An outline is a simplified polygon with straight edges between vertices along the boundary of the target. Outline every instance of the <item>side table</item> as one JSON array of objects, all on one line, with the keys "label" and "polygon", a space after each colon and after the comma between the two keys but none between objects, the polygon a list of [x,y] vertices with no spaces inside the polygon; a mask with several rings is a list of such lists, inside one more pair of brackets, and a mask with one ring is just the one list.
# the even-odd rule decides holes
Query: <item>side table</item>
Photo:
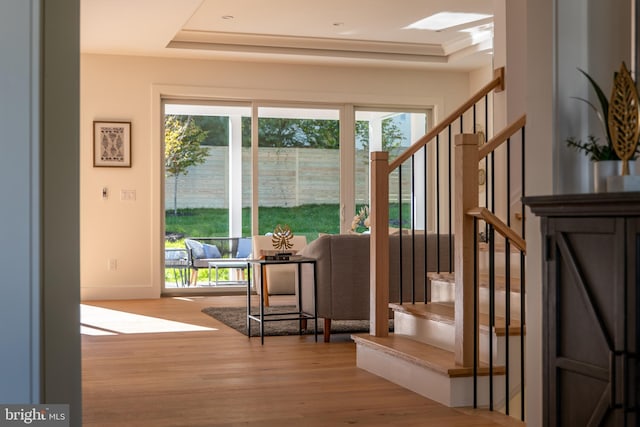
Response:
[{"label": "side table", "polygon": [[[260,326],[260,332],[261,344],[264,344],[264,323],[270,321],[298,320],[300,334],[302,334],[303,320],[313,319],[314,323],[314,333],[316,343],[318,334],[317,321],[317,291],[316,287],[317,281],[316,260],[312,258],[293,256],[287,260],[253,259],[247,261],[247,265],[250,271],[252,266],[255,266],[260,275],[260,283],[264,286],[266,274],[266,267],[269,265],[280,265],[293,264],[297,265],[297,278],[296,291],[298,300],[297,311],[282,313],[265,313],[265,294],[268,290],[263,286],[259,293],[259,313],[252,313],[251,302],[251,279],[252,273],[248,274],[247,295],[247,334],[250,339],[251,335],[251,320],[258,322]],[[307,313],[302,310],[302,287],[301,285],[303,264],[310,264],[313,269],[313,313]]]}]

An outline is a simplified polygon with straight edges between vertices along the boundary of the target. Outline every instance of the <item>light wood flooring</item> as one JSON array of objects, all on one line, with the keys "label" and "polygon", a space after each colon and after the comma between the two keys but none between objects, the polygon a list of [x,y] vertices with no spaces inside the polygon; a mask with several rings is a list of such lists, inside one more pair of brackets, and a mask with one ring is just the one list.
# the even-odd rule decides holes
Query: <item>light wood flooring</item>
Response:
[{"label": "light wood flooring", "polygon": [[[332,343],[314,342],[312,336],[266,337],[264,347],[258,338],[250,339],[200,312],[202,308],[215,305],[242,306],[247,302],[244,296],[164,298],[155,300],[85,302],[83,322],[92,335],[82,335],[83,411],[83,426],[286,426],[319,427],[350,425],[367,426],[498,426],[523,424],[497,413],[447,408],[355,367],[355,344],[346,336],[332,336]],[[291,302],[285,298],[272,300],[272,304]],[[181,331],[195,326],[206,328],[198,331]],[[123,317],[123,313],[139,315],[135,317]]]}]

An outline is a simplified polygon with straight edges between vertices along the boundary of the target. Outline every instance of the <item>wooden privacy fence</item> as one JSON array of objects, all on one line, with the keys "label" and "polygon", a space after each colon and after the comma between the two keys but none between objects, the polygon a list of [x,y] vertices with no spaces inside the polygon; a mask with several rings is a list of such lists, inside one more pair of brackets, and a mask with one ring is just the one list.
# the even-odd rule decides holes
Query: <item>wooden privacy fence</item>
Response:
[{"label": "wooden privacy fence", "polygon": [[[340,151],[335,149],[287,148],[259,148],[259,184],[259,206],[289,207],[310,204],[338,204],[340,195],[339,183],[340,171]],[[209,147],[209,154],[204,164],[190,168],[187,175],[178,177],[178,208],[229,208],[229,171],[230,165],[228,147]],[[369,198],[368,177],[368,153],[359,150],[356,155],[356,204],[368,203]],[[242,207],[249,207],[251,202],[251,171],[250,148],[243,148],[242,163]],[[174,177],[167,177],[165,183],[165,205],[168,210],[173,207]],[[404,191],[408,198],[410,191]]]}]

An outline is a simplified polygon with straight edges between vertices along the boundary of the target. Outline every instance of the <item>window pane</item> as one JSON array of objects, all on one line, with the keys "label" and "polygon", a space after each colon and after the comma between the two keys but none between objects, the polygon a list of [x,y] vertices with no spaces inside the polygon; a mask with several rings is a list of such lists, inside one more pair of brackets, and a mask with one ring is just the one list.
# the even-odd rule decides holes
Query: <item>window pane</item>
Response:
[{"label": "window pane", "polygon": [[[427,116],[425,112],[414,112],[357,110],[356,115],[356,193],[355,200],[357,214],[363,205],[369,205],[369,166],[370,152],[377,151],[385,151],[389,153],[389,161],[393,160],[407,148],[425,134],[427,129]],[[400,175],[398,170],[391,174],[389,183],[390,227],[399,228],[401,224],[403,228],[409,227],[412,222],[411,202],[412,198],[411,179],[412,167],[410,162],[402,166],[402,186],[399,185]],[[416,171],[423,170],[423,161],[419,158],[414,164]],[[417,190],[415,197],[423,197]],[[399,208],[402,204],[402,214]]]},{"label": "window pane", "polygon": [[305,235],[308,242],[317,238],[318,233],[339,233],[339,185],[340,181],[339,134],[339,111],[326,109],[286,108],[262,107],[259,111],[258,187],[259,221],[260,234],[271,232],[278,224],[289,225],[295,235]]},{"label": "window pane", "polygon": [[[165,249],[185,249],[184,237],[216,238],[250,236],[251,169],[250,164],[250,147],[243,141],[244,127],[248,127],[250,138],[251,108],[247,107],[216,105],[194,105],[165,103]],[[175,280],[176,276],[166,269],[166,287],[186,286],[185,279]],[[198,269],[198,286],[210,286],[206,269]],[[229,279],[225,270],[223,279]]]}]

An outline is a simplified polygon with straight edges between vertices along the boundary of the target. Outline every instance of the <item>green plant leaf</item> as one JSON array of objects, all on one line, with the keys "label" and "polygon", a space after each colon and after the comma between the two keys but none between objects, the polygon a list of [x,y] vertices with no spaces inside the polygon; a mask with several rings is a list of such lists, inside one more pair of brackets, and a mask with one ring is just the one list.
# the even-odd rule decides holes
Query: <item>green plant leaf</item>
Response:
[{"label": "green plant leaf", "polygon": [[[579,68],[577,68],[579,72],[581,72],[588,80],[591,84],[597,96],[601,106],[603,116],[608,118],[609,103],[607,98],[604,93],[600,87],[592,77],[585,71]],[[607,126],[605,126],[606,133],[608,141],[611,141],[611,136]]]},{"label": "green plant leaf", "polygon": [[591,102],[583,98],[579,97],[570,97],[572,98],[583,102],[590,106],[590,107],[595,113],[600,123],[603,132],[608,135],[608,128],[606,122],[606,118],[600,110]]}]

